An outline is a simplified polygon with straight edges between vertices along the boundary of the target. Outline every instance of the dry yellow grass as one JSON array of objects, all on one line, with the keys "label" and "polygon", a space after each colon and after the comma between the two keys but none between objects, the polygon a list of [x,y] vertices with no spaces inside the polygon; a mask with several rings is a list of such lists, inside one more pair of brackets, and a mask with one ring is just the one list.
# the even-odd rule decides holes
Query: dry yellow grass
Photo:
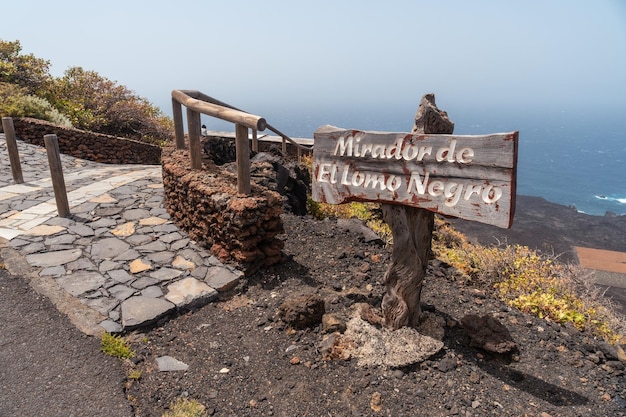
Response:
[{"label": "dry yellow grass", "polygon": [[545,256],[525,246],[515,245],[495,246],[487,247],[470,243],[464,235],[457,231],[448,223],[438,219],[433,243],[433,251],[440,260],[454,267],[464,275],[470,283],[491,290],[493,294],[511,306],[521,310],[561,324],[569,322],[581,330],[588,329],[612,344],[624,339],[621,318],[616,314],[608,301],[582,279],[584,272],[580,266],[558,262],[553,258]]},{"label": "dry yellow grass", "polygon": [[[492,246],[488,247],[470,243],[467,238],[442,219],[437,218],[433,240],[433,251],[436,257],[457,269],[471,285],[476,285],[488,290],[509,305],[527,313],[562,324],[569,322],[581,330],[587,329],[611,343],[626,341],[623,319],[616,313],[609,300],[605,299],[593,286],[583,279],[584,271],[580,266],[558,262],[525,246],[515,245]],[[393,244],[391,230],[382,220],[382,213],[378,204],[356,202],[340,205],[320,204],[309,199],[309,212],[319,220],[328,217],[361,219],[387,243]]]}]

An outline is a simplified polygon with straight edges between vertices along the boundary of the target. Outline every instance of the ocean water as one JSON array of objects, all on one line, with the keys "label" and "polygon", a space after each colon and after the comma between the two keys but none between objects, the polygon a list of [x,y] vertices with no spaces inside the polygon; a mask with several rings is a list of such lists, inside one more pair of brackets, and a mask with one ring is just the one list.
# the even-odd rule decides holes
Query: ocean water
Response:
[{"label": "ocean water", "polygon": [[626,215],[626,127],[616,123],[612,126],[603,126],[597,129],[582,125],[577,128],[571,124],[556,126],[544,125],[529,129],[520,142],[518,172],[518,193],[539,196],[556,203],[575,206],[579,211],[594,215],[603,215],[607,212]]},{"label": "ocean water", "polygon": [[[626,215],[626,118],[621,113],[590,115],[586,108],[578,112],[553,110],[532,113],[527,111],[452,108],[446,110],[455,124],[455,134],[486,134],[519,130],[518,175],[517,194],[542,197],[551,202],[575,207],[578,211],[593,215],[604,215],[608,212]],[[366,107],[324,108],[315,106],[310,108],[302,107],[295,109],[277,109],[264,114],[269,123],[292,137],[312,137],[316,128],[328,124],[346,128],[366,130],[407,132],[411,130],[415,108],[380,110]]]},{"label": "ocean water", "polygon": [[493,129],[519,130],[518,179],[517,193],[522,195],[539,196],[558,204],[575,207],[578,211],[593,215],[604,215],[609,212],[621,215],[626,214],[626,122],[621,115],[599,115],[592,117],[582,111],[578,113],[557,112],[530,116],[519,115],[515,117],[505,115],[500,117],[498,122],[461,126],[454,131],[461,134],[460,129],[467,129],[469,133],[488,133]]}]

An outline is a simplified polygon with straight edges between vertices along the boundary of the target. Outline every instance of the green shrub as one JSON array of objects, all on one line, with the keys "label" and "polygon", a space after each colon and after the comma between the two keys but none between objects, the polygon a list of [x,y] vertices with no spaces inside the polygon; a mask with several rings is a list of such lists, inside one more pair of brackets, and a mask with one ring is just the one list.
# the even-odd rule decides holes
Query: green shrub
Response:
[{"label": "green shrub", "polygon": [[[603,298],[583,284],[580,278],[582,271],[579,266],[557,262],[525,246],[518,245],[496,246],[487,247],[470,243],[464,235],[456,230],[447,222],[436,217],[436,225],[433,237],[433,252],[438,259],[454,267],[472,284],[488,289],[496,296],[511,306],[523,311],[561,324],[569,322],[581,330],[587,329],[611,343],[617,343],[623,338],[619,333],[624,329],[619,318],[611,310]],[[320,220],[327,217],[356,218],[363,220],[387,242],[391,242],[392,235],[387,224],[383,222],[379,206],[372,203],[352,203],[337,205],[319,203],[309,199],[308,209],[311,215]]]},{"label": "green shrub", "polygon": [[127,373],[127,377],[129,380],[133,380],[137,381],[140,380],[143,374],[141,370],[135,368],[131,368]]},{"label": "green shrub", "polygon": [[173,135],[173,121],[147,100],[137,95],[126,87],[106,78],[95,71],[89,71],[79,67],[73,67],[66,70],[64,76],[53,80],[47,96],[52,104],[70,119],[75,127],[84,130],[116,136],[134,139],[156,144],[161,144],[170,140]]},{"label": "green shrub", "polygon": [[33,54],[21,54],[22,48],[19,41],[15,41],[11,42],[0,39],[0,83],[7,83],[19,86],[24,88],[26,94],[33,94],[39,96],[47,90],[52,78],[49,72],[50,61],[35,57]]},{"label": "green shrub", "polygon": [[[158,108],[126,87],[108,79],[94,71],[87,71],[79,67],[68,68],[63,77],[53,77],[49,72],[50,62],[30,54],[23,54],[20,41],[11,42],[0,39],[0,112],[1,116],[24,117],[31,117],[51,122],[66,127],[72,126],[84,130],[143,141],[160,145],[166,144],[173,136],[173,121]],[[10,91],[4,86],[10,86]]]},{"label": "green shrub", "polygon": [[164,413],[162,417],[202,417],[206,416],[206,407],[197,401],[192,399],[183,398],[179,398],[169,406],[170,410]]},{"label": "green shrub", "polygon": [[354,202],[337,205],[316,202],[309,198],[307,202],[307,208],[309,213],[315,218],[319,220],[326,218],[355,218],[361,220],[381,238],[387,244],[392,244],[392,235],[391,230],[387,224],[382,220],[382,212],[379,204],[375,203],[361,202]]},{"label": "green shrub", "polygon": [[611,343],[617,343],[621,337],[619,333],[620,329],[615,324],[620,322],[604,304],[604,300],[583,286],[579,277],[582,273],[580,267],[557,262],[525,246],[517,245],[501,247],[494,246],[488,247],[470,243],[465,236],[454,229],[448,223],[438,220],[433,241],[433,251],[439,259],[451,265],[467,277],[470,282],[493,291],[496,296],[511,306],[523,311],[561,324],[569,322],[581,330],[587,329]]},{"label": "green shrub", "polygon": [[69,119],[52,106],[46,99],[27,94],[25,94],[25,89],[19,87],[15,85],[6,83],[0,83],[0,116],[5,117],[29,117],[48,121],[64,127],[71,127],[72,125]]},{"label": "green shrub", "polygon": [[121,359],[128,359],[134,356],[135,352],[131,350],[126,340],[119,336],[113,335],[109,333],[103,333],[101,340],[101,351],[106,354]]}]

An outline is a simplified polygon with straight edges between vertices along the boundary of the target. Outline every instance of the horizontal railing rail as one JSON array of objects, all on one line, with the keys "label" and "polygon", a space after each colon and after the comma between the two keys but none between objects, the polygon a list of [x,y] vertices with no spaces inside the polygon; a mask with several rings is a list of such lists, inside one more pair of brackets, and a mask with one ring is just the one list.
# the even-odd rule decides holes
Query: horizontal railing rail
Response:
[{"label": "horizontal railing rail", "polygon": [[255,129],[262,131],[266,129],[267,124],[264,118],[240,110],[224,104],[224,103],[195,98],[194,95],[197,97],[209,97],[198,92],[175,90],[172,93],[172,97],[181,104],[185,105],[187,108],[203,114],[231,122],[237,124],[242,124],[248,128]]},{"label": "horizontal railing rail", "polygon": [[[296,147],[299,159],[302,151],[311,151],[312,147],[303,145],[279,130],[272,125],[266,122],[266,125],[264,129],[254,129],[252,126],[253,134],[253,150],[258,152],[258,147],[255,141],[256,131],[262,131],[266,129],[274,133],[282,138],[282,151],[286,153],[286,144],[288,143]],[[220,106],[227,107],[227,108],[249,114],[249,113],[236,107],[195,90],[178,90],[195,99]]]},{"label": "horizontal railing rail", "polygon": [[172,98],[173,116],[175,128],[175,138],[177,149],[185,149],[184,128],[182,114],[182,106],[186,107],[190,156],[192,169],[201,169],[200,128],[200,114],[206,115],[231,122],[235,124],[236,155],[238,186],[238,192],[250,195],[250,160],[249,156],[250,150],[248,129],[252,129],[252,149],[258,152],[258,143],[257,132],[267,129],[282,137],[282,150],[285,154],[287,142],[295,146],[300,160],[302,150],[309,151],[313,148],[300,144],[266,122],[264,118],[244,111],[196,90],[172,90]]}]

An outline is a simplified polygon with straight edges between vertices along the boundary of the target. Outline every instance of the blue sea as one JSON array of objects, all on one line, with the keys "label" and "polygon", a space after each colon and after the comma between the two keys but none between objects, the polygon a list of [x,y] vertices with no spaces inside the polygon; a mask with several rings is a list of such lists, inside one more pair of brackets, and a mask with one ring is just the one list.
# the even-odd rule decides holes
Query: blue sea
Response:
[{"label": "blue sea", "polygon": [[[518,179],[517,194],[542,197],[551,202],[574,207],[579,211],[592,215],[605,215],[608,211],[620,215],[626,214],[626,119],[622,113],[592,115],[585,109],[574,111],[549,110],[541,112],[498,110],[455,108],[445,108],[455,124],[455,134],[486,134],[519,130]],[[316,128],[328,124],[341,127],[366,130],[408,132],[412,127],[415,109],[390,109],[386,110],[348,107],[332,109],[313,106],[309,108],[280,109],[264,114],[269,123],[290,136],[311,138]]]}]

